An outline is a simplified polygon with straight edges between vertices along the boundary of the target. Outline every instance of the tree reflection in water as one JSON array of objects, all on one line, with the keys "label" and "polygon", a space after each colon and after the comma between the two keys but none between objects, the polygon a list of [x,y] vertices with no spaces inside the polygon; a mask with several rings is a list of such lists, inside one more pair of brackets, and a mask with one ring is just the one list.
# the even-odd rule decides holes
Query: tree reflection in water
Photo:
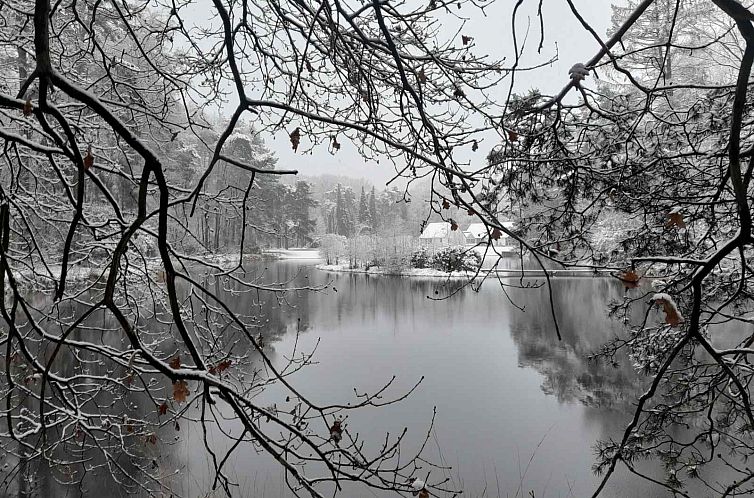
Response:
[{"label": "tree reflection in water", "polygon": [[[323,273],[291,261],[249,267],[249,274],[271,282],[293,281],[316,285],[332,281],[332,289],[319,293],[289,293],[282,299],[262,298],[254,292],[240,292],[222,280],[205,282],[228,297],[234,311],[253,317],[274,361],[283,361],[294,346],[302,350],[317,348],[316,362],[294,378],[298,388],[323,402],[353,398],[353,389],[366,390],[397,374],[399,390],[426,376],[421,388],[402,404],[378,410],[366,418],[352,417],[348,422],[370,442],[384,436],[383,430],[401,431],[405,427],[421,437],[435,405],[438,411],[436,440],[453,470],[447,473],[471,497],[501,481],[503,495],[513,493],[520,485],[516,466],[537,450],[536,458],[523,484],[536,491],[572,488],[572,496],[582,496],[592,490],[593,441],[611,437],[623,430],[625,412],[642,389],[642,382],[629,363],[619,357],[617,366],[589,360],[589,355],[620,331],[621,325],[607,316],[607,302],[622,298],[623,288],[611,279],[569,278],[553,280],[553,294],[563,340],[556,340],[546,288],[506,289],[514,306],[493,282],[488,282],[477,292],[457,281]],[[123,465],[158,465],[175,493],[185,496],[204,495],[213,483],[205,457],[194,450],[203,438],[198,424],[187,420],[178,427],[162,427],[158,445],[141,445],[120,459]],[[277,464],[245,447],[226,466],[239,484],[239,496],[287,497]],[[71,490],[57,484],[62,469],[33,468],[17,471],[7,494],[22,496],[62,496]],[[83,492],[94,497],[115,493],[120,486],[100,469],[84,481]],[[103,407],[115,416],[154,408],[154,401],[133,394],[110,406],[103,398]],[[613,496],[656,496],[645,485],[617,477]],[[99,315],[91,317],[78,335],[117,328]],[[68,373],[83,369],[93,374],[100,366],[84,357],[69,358]],[[266,403],[289,409],[273,388],[260,394]],[[216,430],[209,435],[218,452],[227,447],[229,441]],[[171,325],[153,316],[153,334]],[[21,485],[20,475],[34,478],[34,482]],[[193,420],[202,415],[195,409],[186,415]],[[115,339],[103,332],[103,341]],[[542,449],[535,449],[545,435]]]}]

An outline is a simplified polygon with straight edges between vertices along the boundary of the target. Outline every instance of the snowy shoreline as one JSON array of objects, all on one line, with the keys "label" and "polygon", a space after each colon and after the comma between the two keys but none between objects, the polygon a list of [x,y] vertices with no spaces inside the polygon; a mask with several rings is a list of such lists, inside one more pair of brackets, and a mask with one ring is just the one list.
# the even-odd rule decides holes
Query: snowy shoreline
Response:
[{"label": "snowy shoreline", "polygon": [[483,269],[478,272],[468,271],[445,272],[440,270],[428,268],[415,268],[395,269],[383,268],[375,266],[368,269],[360,268],[350,268],[344,264],[331,265],[319,264],[315,269],[331,273],[352,273],[387,276],[446,278],[482,278],[493,272],[496,277],[509,278],[530,277],[558,277],[579,278],[591,277],[602,278],[611,276],[611,272],[607,271],[596,272],[592,270],[566,270],[554,269],[546,271],[542,270],[498,269]]},{"label": "snowy shoreline", "polygon": [[[371,275],[391,276],[412,277],[454,278],[462,278],[467,279],[476,276],[476,272],[465,271],[447,272],[435,269],[427,268],[413,268],[397,269],[385,268],[374,266],[368,269],[360,268],[350,268],[346,265],[340,264],[335,265],[321,264],[317,264],[316,269],[327,272],[334,273],[355,273]],[[479,278],[487,272],[483,271],[478,274]]]},{"label": "snowy shoreline", "polygon": [[[62,264],[48,265],[49,273],[43,271],[44,267],[39,265],[33,270],[28,268],[17,271],[14,275],[18,284],[23,287],[33,286],[45,290],[50,290],[48,286],[40,285],[43,280],[53,284],[53,280],[59,280],[62,272]],[[89,280],[96,281],[102,279],[106,274],[109,268],[109,264],[101,266],[95,265],[83,265],[75,263],[69,265],[66,274],[66,282],[71,283],[77,283]],[[205,255],[200,257],[205,264],[218,266],[226,271],[238,265],[239,253],[221,253],[219,254]],[[160,257],[144,258],[145,265],[137,269],[144,270],[160,279],[164,268]],[[245,262],[282,259],[273,254],[264,253],[260,254],[243,254],[243,261]]]}]

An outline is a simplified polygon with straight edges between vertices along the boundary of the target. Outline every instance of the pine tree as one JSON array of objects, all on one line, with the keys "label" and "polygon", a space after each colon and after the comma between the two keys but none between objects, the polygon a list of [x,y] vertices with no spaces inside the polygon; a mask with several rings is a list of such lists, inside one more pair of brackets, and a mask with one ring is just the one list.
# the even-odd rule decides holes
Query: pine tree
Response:
[{"label": "pine tree", "polygon": [[347,188],[343,188],[339,183],[336,188],[336,198],[335,217],[336,233],[348,237],[353,236],[353,220],[351,216],[351,210],[349,204],[349,198],[348,194],[349,190],[352,198],[353,192]]},{"label": "pine tree", "polygon": [[[246,203],[246,227],[241,226],[242,216],[236,214],[231,207],[220,203],[223,218],[231,220],[233,224],[232,237],[227,242],[233,243],[240,242],[241,232],[245,230],[245,245],[251,247],[265,245],[280,246],[285,229],[283,225],[286,191],[276,175],[256,175],[253,186]],[[258,135],[251,130],[247,133],[238,133],[229,138],[226,145],[226,153],[240,161],[265,170],[274,169],[277,160]],[[234,170],[234,181],[240,190],[233,199],[240,204],[244,191],[251,179],[251,175],[243,171]],[[209,182],[210,190],[214,191],[220,186]],[[226,174],[214,176],[218,182]],[[188,169],[186,165],[182,165],[177,171]]]},{"label": "pine tree", "polygon": [[380,227],[380,221],[377,214],[376,201],[376,194],[375,189],[373,186],[369,197],[369,215],[371,223],[371,227],[374,232]]},{"label": "pine tree", "polygon": [[356,230],[358,211],[355,193],[351,187],[345,186],[343,189],[343,196],[344,208],[346,216],[346,221],[347,233],[343,234],[349,237],[355,234]]},{"label": "pine tree", "polygon": [[368,204],[367,197],[365,193],[364,187],[362,186],[360,195],[359,204],[359,209],[358,220],[360,225],[366,227],[371,228],[372,224],[370,217]]},{"label": "pine tree", "polygon": [[295,187],[291,193],[289,211],[292,224],[292,232],[296,245],[300,246],[304,245],[312,240],[311,235],[314,230],[316,225],[316,221],[309,217],[309,210],[317,205],[316,201],[312,198],[311,186],[308,182],[302,181],[297,181]]},{"label": "pine tree", "polygon": [[335,221],[334,209],[329,209],[326,214],[326,222],[327,224],[326,233],[332,234],[337,232]]}]

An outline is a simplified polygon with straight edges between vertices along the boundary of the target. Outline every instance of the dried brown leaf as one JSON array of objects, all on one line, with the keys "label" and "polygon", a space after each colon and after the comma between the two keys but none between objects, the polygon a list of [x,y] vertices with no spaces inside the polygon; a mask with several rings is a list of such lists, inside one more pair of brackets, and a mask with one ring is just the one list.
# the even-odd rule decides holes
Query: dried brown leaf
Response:
[{"label": "dried brown leaf", "polygon": [[175,401],[180,403],[185,401],[190,393],[187,383],[183,380],[179,380],[173,384],[173,397]]},{"label": "dried brown leaf", "polygon": [[339,420],[335,420],[330,428],[329,427],[330,433],[330,437],[333,442],[337,445],[341,441],[343,432],[342,422]]},{"label": "dried brown leaf", "polygon": [[293,151],[297,151],[300,141],[300,129],[298,126],[289,136],[291,143]]},{"label": "dried brown leaf", "polygon": [[635,271],[631,270],[627,270],[620,273],[617,277],[623,284],[626,289],[631,289],[639,287],[639,282],[641,278]]},{"label": "dried brown leaf", "polygon": [[83,166],[85,170],[89,169],[93,166],[94,162],[94,155],[93,157],[91,146],[89,146],[87,150],[87,152],[84,158],[83,159]]},{"label": "dried brown leaf", "polygon": [[683,318],[671,297],[666,294],[656,294],[653,298],[656,303],[662,306],[665,314],[665,322],[672,327],[676,327],[683,322]]},{"label": "dried brown leaf", "polygon": [[668,220],[665,225],[669,228],[675,227],[678,228],[686,228],[686,224],[683,218],[683,215],[679,212],[674,211],[668,214]]}]

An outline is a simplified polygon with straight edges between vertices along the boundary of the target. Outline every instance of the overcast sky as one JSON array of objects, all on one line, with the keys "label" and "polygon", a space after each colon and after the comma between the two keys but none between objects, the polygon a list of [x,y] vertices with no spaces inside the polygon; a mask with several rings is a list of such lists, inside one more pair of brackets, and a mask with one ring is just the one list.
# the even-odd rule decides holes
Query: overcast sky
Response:
[{"label": "overcast sky", "polygon": [[[537,55],[536,50],[539,39],[539,22],[536,16],[539,0],[524,0],[518,15],[519,41],[529,24],[530,32],[523,63],[530,65],[547,61],[557,54],[558,60],[549,66],[534,71],[517,73],[514,93],[523,93],[532,88],[537,88],[546,94],[552,94],[560,90],[568,81],[568,70],[573,64],[590,59],[600,48],[588,32],[584,30],[574,16],[565,0],[543,0],[543,14],[545,22],[545,42],[541,55]],[[326,144],[322,144],[311,154],[303,155],[292,150],[286,131],[280,131],[273,141],[271,136],[262,137],[278,157],[278,168],[296,168],[303,175],[336,174],[364,178],[378,185],[385,184],[395,173],[393,166],[388,162],[365,162],[344,136],[341,140],[341,149],[335,156],[329,152]],[[461,31],[474,37],[475,53],[498,60],[506,57],[508,62],[513,60],[511,20],[512,9],[517,0],[496,0],[486,10],[486,17],[478,10],[466,8],[466,15],[471,17]],[[626,0],[572,0],[582,15],[603,38],[610,22],[611,4],[623,4]],[[473,161],[484,161],[486,154],[495,144],[488,140],[480,144],[479,152],[466,158]],[[501,102],[506,98],[510,81],[505,80],[497,95]],[[448,32],[452,35],[458,26],[448,26]]]},{"label": "overcast sky", "polygon": [[[545,61],[557,53],[559,59],[550,66],[534,71],[516,74],[515,93],[521,93],[531,88],[539,88],[544,93],[556,93],[568,82],[568,70],[574,63],[586,61],[596,53],[599,47],[593,38],[581,26],[571,12],[566,0],[544,0],[543,11],[545,22],[545,44],[541,55],[537,57],[536,48],[539,37],[539,24],[536,16],[537,0],[525,0],[519,13],[519,33],[524,32],[527,22],[531,22],[526,62]],[[340,151],[333,156],[323,144],[311,155],[303,155],[294,153],[284,132],[280,132],[274,141],[267,139],[267,143],[276,153],[279,159],[278,168],[294,167],[307,176],[328,173],[365,178],[378,185],[383,184],[394,175],[394,168],[387,161],[365,163],[353,146],[344,139]],[[473,35],[477,54],[487,54],[493,59],[507,57],[508,62],[513,59],[511,28],[511,12],[516,0],[497,0],[487,10],[487,18],[477,12],[462,31]],[[607,0],[573,0],[583,17],[604,37],[610,21],[612,3],[620,3]],[[480,149],[473,160],[482,161],[494,143],[480,144]],[[508,80],[498,94],[502,100],[508,92]]]}]

